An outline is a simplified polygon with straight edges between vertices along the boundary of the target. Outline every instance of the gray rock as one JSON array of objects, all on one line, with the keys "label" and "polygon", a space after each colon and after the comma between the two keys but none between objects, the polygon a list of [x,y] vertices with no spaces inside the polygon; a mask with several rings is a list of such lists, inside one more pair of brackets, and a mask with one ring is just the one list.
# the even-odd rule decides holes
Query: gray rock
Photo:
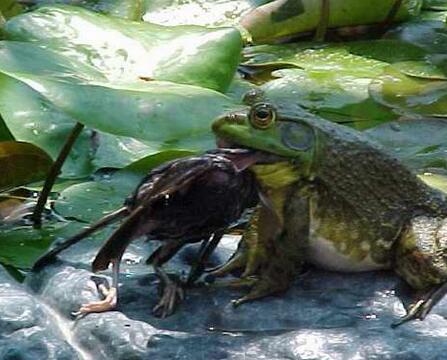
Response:
[{"label": "gray rock", "polygon": [[[37,322],[48,324],[51,318],[45,317],[45,309],[40,300],[61,315],[52,329],[57,328],[61,322],[66,324],[65,342],[58,337],[44,338],[38,334],[39,344],[52,344],[59,341],[55,346],[61,353],[53,356],[57,359],[72,359],[74,350],[81,359],[242,359],[246,360],[273,359],[444,359],[447,348],[447,299],[442,300],[423,322],[415,321],[392,330],[390,324],[405,313],[403,302],[408,303],[411,299],[411,292],[393,273],[385,272],[354,274],[331,273],[313,269],[297,277],[295,285],[284,294],[233,308],[230,300],[242,296],[242,290],[199,287],[188,290],[186,300],[170,318],[158,319],[150,313],[157,300],[157,279],[150,268],[144,264],[144,260],[157,244],[138,241],[131,245],[123,260],[120,281],[118,310],[100,314],[90,314],[73,322],[71,315],[83,303],[100,298],[88,269],[97,249],[97,244],[80,243],[62,255],[59,262],[28,278],[27,285],[37,294],[34,298],[20,286],[8,284],[24,294],[20,300],[12,300],[8,312],[0,310],[1,331],[12,333],[17,345],[28,348],[20,334]],[[198,248],[194,245],[184,250],[166,266],[167,271],[179,273],[187,272]],[[226,238],[210,260],[216,265],[224,261],[235,248],[235,239]],[[0,342],[0,355],[12,347]],[[26,314],[18,310],[17,302],[23,308],[28,307]],[[101,275],[110,278],[110,271]]]},{"label": "gray rock", "polygon": [[31,294],[22,286],[9,276],[4,269],[0,266],[0,359],[28,360],[51,359],[65,360],[80,359],[78,352],[72,347],[66,337],[62,333],[65,323],[58,321],[58,316],[35,296]]}]

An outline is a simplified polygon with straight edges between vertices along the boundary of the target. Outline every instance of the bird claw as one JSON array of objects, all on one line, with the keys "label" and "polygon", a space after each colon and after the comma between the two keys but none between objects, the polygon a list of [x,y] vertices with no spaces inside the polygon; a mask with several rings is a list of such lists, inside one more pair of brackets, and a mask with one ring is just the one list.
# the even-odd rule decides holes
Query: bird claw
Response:
[{"label": "bird claw", "polygon": [[114,287],[108,288],[103,284],[98,284],[98,291],[104,296],[103,300],[92,302],[86,304],[82,304],[80,309],[76,312],[73,312],[72,315],[76,317],[90,313],[95,313],[108,311],[116,308],[117,302],[117,289]]},{"label": "bird claw", "polygon": [[152,313],[157,317],[164,318],[171,315],[174,311],[176,306],[179,302],[183,301],[185,297],[184,291],[181,284],[174,282],[170,282],[164,286],[162,291],[162,295],[157,305],[153,308]]}]

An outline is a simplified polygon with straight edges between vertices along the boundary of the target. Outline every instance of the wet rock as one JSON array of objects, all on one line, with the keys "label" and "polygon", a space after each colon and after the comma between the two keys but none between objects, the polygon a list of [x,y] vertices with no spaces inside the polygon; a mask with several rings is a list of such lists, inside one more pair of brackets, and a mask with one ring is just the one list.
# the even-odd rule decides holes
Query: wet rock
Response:
[{"label": "wet rock", "polygon": [[39,360],[49,359],[68,360],[80,358],[78,352],[70,345],[65,336],[61,334],[64,323],[58,321],[58,316],[50,309],[8,275],[4,269],[0,266],[0,359],[4,360],[8,359]]},{"label": "wet rock", "polygon": [[[396,276],[388,272],[353,274],[333,273],[312,269],[298,277],[294,286],[286,294],[233,308],[229,301],[242,295],[242,290],[197,287],[188,291],[186,300],[170,318],[157,319],[150,313],[158,297],[158,281],[150,268],[143,262],[157,244],[138,241],[130,246],[123,260],[120,279],[119,309],[101,314],[90,314],[76,321],[72,319],[71,312],[77,310],[82,303],[98,299],[97,291],[88,268],[98,245],[80,243],[62,255],[60,261],[27,279],[27,284],[38,297],[33,297],[20,286],[12,284],[8,285],[23,294],[21,303],[16,298],[10,301],[10,317],[4,315],[4,305],[0,311],[1,333],[15,334],[14,347],[24,347],[23,354],[30,352],[30,345],[25,343],[20,333],[38,323],[44,323],[48,331],[50,319],[46,316],[40,300],[59,313],[67,325],[66,332],[71,338],[67,343],[56,336],[42,340],[38,344],[59,341],[57,347],[61,353],[54,358],[128,359],[224,359],[247,360],[270,359],[274,360],[295,359],[444,359],[447,348],[447,299],[442,300],[424,321],[414,321],[392,330],[390,324],[405,313],[404,304],[411,302],[411,293]],[[178,273],[186,272],[199,246],[191,245],[168,263],[167,270]],[[235,248],[237,239],[226,237],[210,261],[216,265],[226,260]],[[0,339],[0,356],[13,345]],[[110,279],[110,273],[98,274]],[[0,299],[6,301],[2,291]],[[29,308],[28,313],[19,309]]]}]

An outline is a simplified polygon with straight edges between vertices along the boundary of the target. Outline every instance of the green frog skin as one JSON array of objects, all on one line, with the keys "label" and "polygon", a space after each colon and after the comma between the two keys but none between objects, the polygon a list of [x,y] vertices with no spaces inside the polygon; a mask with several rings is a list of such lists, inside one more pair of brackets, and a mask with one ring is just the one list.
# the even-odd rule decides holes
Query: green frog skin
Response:
[{"label": "green frog skin", "polygon": [[446,293],[447,267],[447,203],[445,194],[430,187],[377,144],[360,132],[322,119],[305,112],[297,106],[289,105],[274,107],[267,103],[257,102],[249,109],[227,114],[213,122],[213,130],[221,147],[241,147],[256,150],[258,161],[249,168],[254,172],[259,183],[262,202],[256,210],[236,252],[228,262],[210,274],[215,277],[221,277],[238,268],[243,270],[241,278],[226,282],[235,286],[246,285],[251,288],[250,292],[240,299],[233,301],[236,305],[286,290],[305,262],[330,270],[351,272],[392,269],[422,296],[397,324],[415,318],[423,319],[434,305]]}]

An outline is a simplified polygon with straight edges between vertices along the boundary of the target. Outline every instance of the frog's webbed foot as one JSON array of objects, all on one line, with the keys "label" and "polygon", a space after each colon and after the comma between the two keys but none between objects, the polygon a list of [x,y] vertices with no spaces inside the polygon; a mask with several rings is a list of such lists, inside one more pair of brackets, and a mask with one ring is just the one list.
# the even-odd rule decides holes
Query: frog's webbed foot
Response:
[{"label": "frog's webbed foot", "polygon": [[391,325],[394,328],[403,324],[409,321],[417,319],[424,320],[425,318],[436,304],[446,295],[447,291],[447,282],[429,291],[427,294],[410,306],[406,315],[402,317]]},{"label": "frog's webbed foot", "polygon": [[165,272],[161,267],[154,266],[155,270],[161,281],[161,296],[159,301],[152,310],[152,312],[156,317],[164,318],[171,315],[175,310],[177,305],[184,300],[184,295],[183,284],[178,280],[171,279]]},{"label": "frog's webbed foot", "polygon": [[289,286],[289,282],[275,281],[272,277],[272,279],[261,278],[254,282],[253,286],[248,294],[238,299],[232,300],[232,306],[236,307],[244,303],[250,302],[261,298],[279,293],[285,291]]}]

